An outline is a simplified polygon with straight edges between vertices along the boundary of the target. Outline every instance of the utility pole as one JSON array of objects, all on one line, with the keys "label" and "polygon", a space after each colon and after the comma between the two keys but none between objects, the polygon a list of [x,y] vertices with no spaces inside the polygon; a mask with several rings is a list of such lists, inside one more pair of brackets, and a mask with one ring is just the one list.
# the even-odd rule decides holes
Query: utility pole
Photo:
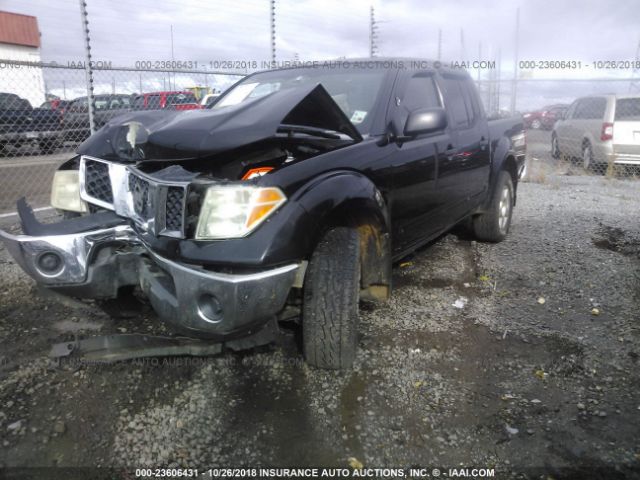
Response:
[{"label": "utility pole", "polygon": [[85,63],[84,68],[88,102],[88,108],[90,131],[91,135],[95,132],[94,113],[95,103],[93,92],[93,73],[91,59],[90,34],[87,10],[85,0],[79,0],[82,26],[85,50]]},{"label": "utility pole", "polygon": [[275,6],[276,8],[275,0],[270,0],[270,23],[271,45],[271,56],[272,68],[276,68],[276,33]]},{"label": "utility pole", "polygon": [[370,8],[370,15],[369,38],[369,55],[371,58],[375,57],[378,51],[378,47],[376,41],[378,37],[377,30],[378,32],[378,22],[376,22],[375,17],[374,7],[372,5]]},{"label": "utility pole", "polygon": [[510,109],[511,113],[514,114],[516,110],[517,102],[517,94],[518,72],[519,43],[520,14],[520,9],[519,6],[516,10],[516,23],[514,45],[514,64],[512,86],[512,91]]},{"label": "utility pole", "polygon": [[[175,64],[174,59],[174,43],[173,30],[173,26],[171,23],[170,27],[171,49],[171,69],[173,69]],[[174,71],[173,78],[173,90],[175,90],[175,73]],[[171,72],[169,75],[169,87],[171,90]]]},{"label": "utility pole", "polygon": [[635,67],[632,73],[632,80],[629,87],[629,92],[632,93],[636,92],[640,92],[640,41],[639,39],[636,51],[635,60],[635,64],[634,62]]},{"label": "utility pole", "polygon": [[440,27],[438,30],[438,34],[437,53],[437,60],[440,61],[441,61],[442,46],[442,31]]},{"label": "utility pole", "polygon": [[[482,59],[482,42],[479,42],[478,47],[478,59],[476,59],[480,62]],[[481,76],[481,70],[479,67],[477,70],[477,81],[480,82]]]}]

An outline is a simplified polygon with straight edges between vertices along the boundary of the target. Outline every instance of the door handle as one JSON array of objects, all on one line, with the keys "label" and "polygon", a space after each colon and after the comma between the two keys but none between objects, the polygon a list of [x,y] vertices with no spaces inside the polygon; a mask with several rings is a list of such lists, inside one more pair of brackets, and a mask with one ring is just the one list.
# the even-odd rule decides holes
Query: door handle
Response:
[{"label": "door handle", "polygon": [[447,149],[443,152],[447,160],[449,161],[453,160],[456,155],[458,152],[456,148],[454,148],[452,144],[448,144],[450,145],[447,145]]}]

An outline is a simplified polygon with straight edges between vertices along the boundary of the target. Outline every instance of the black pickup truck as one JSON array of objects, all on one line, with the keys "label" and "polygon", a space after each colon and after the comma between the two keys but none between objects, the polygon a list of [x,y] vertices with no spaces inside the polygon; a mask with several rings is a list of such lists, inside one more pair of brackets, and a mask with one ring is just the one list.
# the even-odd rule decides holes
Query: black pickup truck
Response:
[{"label": "black pickup truck", "polygon": [[488,123],[474,84],[466,72],[422,61],[390,59],[319,64],[303,68],[274,70],[248,75],[227,91],[207,110],[131,112],[111,121],[79,147],[78,154],[61,167],[53,181],[52,205],[79,216],[53,224],[39,224],[24,199],[18,206],[25,235],[0,235],[18,263],[42,285],[77,297],[115,298],[122,287],[140,288],[160,317],[188,335],[212,339],[235,349],[270,342],[282,321],[300,322],[304,355],[309,364],[325,368],[348,368],[356,354],[359,300],[386,300],[391,293],[391,264],[464,221],[480,241],[499,242],[508,234],[519,177],[524,165],[525,141],[521,119],[503,119]]},{"label": "black pickup truck", "polygon": [[33,108],[29,101],[11,93],[0,93],[0,157],[7,152],[7,146],[18,148],[24,144],[37,142],[42,153],[52,153],[62,142],[61,124],[61,117],[58,111],[42,108]]}]

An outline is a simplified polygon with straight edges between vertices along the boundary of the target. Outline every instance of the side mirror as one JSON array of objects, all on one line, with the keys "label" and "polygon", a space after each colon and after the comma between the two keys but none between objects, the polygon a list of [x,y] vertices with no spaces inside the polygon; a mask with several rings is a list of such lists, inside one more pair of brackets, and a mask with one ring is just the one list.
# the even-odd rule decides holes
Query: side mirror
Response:
[{"label": "side mirror", "polygon": [[445,110],[442,108],[423,108],[411,112],[408,117],[403,132],[405,137],[414,137],[421,134],[425,134],[444,130],[447,125],[447,118]]}]

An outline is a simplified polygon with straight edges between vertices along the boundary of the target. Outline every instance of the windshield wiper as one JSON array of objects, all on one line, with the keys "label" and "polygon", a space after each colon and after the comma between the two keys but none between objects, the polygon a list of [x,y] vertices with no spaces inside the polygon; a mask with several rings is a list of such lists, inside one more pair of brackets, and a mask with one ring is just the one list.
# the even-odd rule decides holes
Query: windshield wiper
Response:
[{"label": "windshield wiper", "polygon": [[344,138],[341,132],[314,127],[299,125],[281,124],[278,128],[278,133],[285,133],[292,134],[299,133],[323,138],[340,140]]}]

